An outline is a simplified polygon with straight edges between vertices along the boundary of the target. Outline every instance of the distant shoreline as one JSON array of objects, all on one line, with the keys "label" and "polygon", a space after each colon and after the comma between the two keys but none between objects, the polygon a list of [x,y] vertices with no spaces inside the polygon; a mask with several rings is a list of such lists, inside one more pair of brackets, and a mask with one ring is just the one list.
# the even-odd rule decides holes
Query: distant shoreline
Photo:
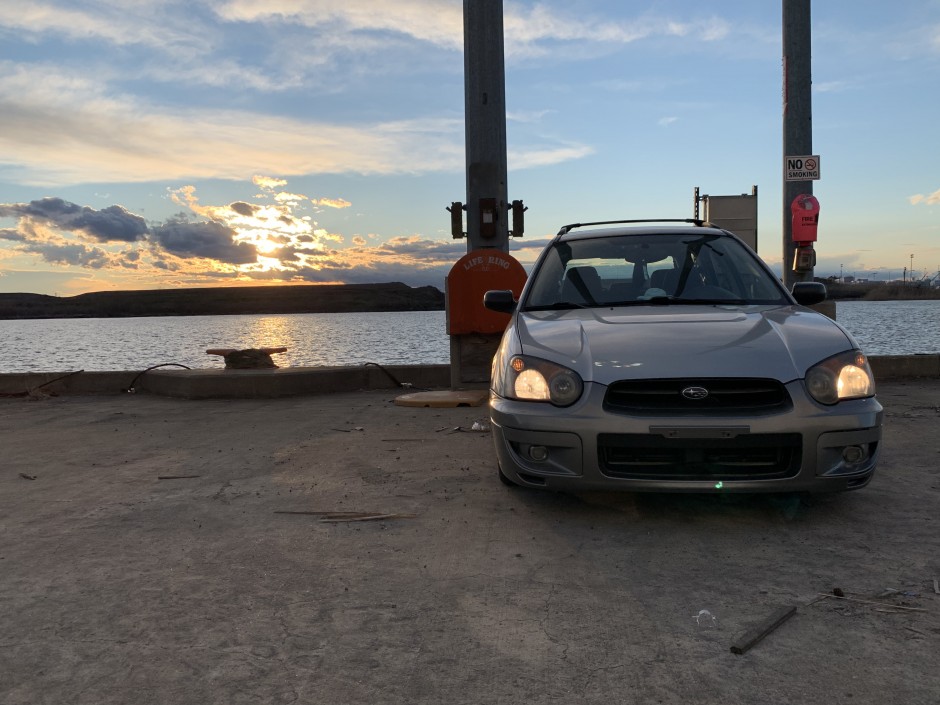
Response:
[{"label": "distant shoreline", "polygon": [[879,282],[846,283],[821,281],[827,286],[828,299],[834,301],[864,300],[871,301],[911,300],[940,300],[940,289],[918,284],[890,284]]},{"label": "distant shoreline", "polygon": [[[433,286],[411,287],[399,282],[373,284],[331,285],[289,285],[258,287],[224,287],[96,292],[65,297],[26,293],[0,293],[0,320],[76,318],[113,318],[218,315],[427,311],[444,311],[444,293]],[[825,281],[830,301],[940,300],[940,290],[926,286],[877,283],[846,283]]]},{"label": "distant shoreline", "polygon": [[223,287],[97,292],[63,297],[24,293],[0,293],[0,320],[72,318],[107,318],[216,315],[426,311],[444,310],[444,293],[433,286],[410,287],[400,282],[374,284],[334,285],[294,285],[255,287]]}]

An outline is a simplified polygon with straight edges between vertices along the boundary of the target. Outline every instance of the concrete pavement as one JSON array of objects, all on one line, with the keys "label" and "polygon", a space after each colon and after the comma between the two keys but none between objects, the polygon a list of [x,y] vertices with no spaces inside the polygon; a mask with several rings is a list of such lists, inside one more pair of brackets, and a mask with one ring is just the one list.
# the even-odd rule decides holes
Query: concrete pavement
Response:
[{"label": "concrete pavement", "polygon": [[[149,394],[0,400],[0,703],[17,704],[322,703],[895,703],[935,705],[940,686],[940,600],[931,582],[940,576],[940,440],[940,380],[883,381],[878,389],[887,417],[882,465],[869,488],[806,506],[791,496],[561,495],[506,488],[498,483],[489,433],[469,430],[486,416],[485,408],[418,409],[393,406],[391,390],[274,399],[178,400]],[[798,614],[742,656],[728,650],[735,637],[782,605],[798,605]],[[860,602],[815,598],[836,588]]]}]

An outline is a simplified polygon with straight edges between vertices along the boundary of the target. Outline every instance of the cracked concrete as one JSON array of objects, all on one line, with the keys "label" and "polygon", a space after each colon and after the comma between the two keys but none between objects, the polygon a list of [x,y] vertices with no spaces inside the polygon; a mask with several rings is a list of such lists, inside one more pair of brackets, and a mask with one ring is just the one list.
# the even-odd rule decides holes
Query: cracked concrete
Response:
[{"label": "cracked concrete", "polygon": [[[224,703],[720,703],[936,704],[940,685],[940,598],[931,587],[940,570],[937,411],[940,381],[882,383],[879,394],[887,410],[883,463],[869,488],[807,506],[790,496],[561,495],[504,488],[497,480],[490,438],[486,433],[452,432],[486,416],[484,408],[416,409],[392,406],[389,391],[269,400],[183,401],[147,396],[0,400],[0,701],[5,705]],[[798,614],[742,657],[728,650],[734,638],[782,604],[800,604]],[[396,513],[415,517],[339,524],[282,511]],[[864,600],[891,587],[902,592],[881,601],[923,612],[813,598],[836,587]],[[705,608],[717,621],[694,619]]]}]

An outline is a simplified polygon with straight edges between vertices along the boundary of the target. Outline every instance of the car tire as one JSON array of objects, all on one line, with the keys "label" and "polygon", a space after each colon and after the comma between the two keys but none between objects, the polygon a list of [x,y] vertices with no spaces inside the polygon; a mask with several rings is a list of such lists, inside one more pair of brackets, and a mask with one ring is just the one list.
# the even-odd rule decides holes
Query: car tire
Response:
[{"label": "car tire", "polygon": [[510,479],[509,477],[504,474],[500,466],[497,463],[497,470],[499,479],[502,484],[508,487],[519,487],[519,484]]}]

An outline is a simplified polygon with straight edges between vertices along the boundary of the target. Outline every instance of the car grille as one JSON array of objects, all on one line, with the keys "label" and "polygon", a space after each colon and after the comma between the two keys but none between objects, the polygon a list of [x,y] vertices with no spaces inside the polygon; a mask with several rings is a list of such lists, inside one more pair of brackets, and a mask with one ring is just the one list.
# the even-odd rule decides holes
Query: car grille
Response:
[{"label": "car grille", "polygon": [[[793,405],[785,386],[776,380],[745,378],[727,378],[713,379],[677,378],[673,379],[639,380],[624,380],[613,383],[608,388],[605,399],[605,408],[610,411],[643,415],[694,415],[701,412],[710,414],[729,415],[744,413],[751,415],[777,413],[788,409]],[[693,388],[705,389],[708,394],[702,398],[688,398],[682,392]]]},{"label": "car grille", "polygon": [[759,480],[782,479],[795,476],[801,466],[802,439],[800,434],[765,434],[741,435],[734,438],[678,439],[642,434],[599,434],[598,439],[598,454],[601,472],[609,477],[625,479],[691,481]]}]

